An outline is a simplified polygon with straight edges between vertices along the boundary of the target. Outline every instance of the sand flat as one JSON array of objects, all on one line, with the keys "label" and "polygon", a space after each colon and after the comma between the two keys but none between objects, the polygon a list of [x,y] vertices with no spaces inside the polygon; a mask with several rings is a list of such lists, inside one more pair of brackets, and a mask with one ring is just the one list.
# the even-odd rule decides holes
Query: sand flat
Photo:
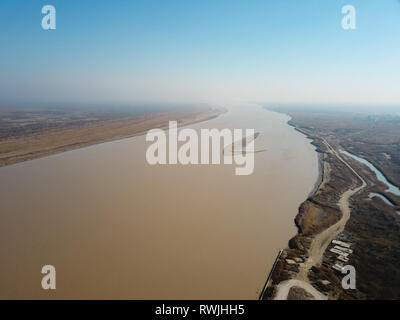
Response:
[{"label": "sand flat", "polygon": [[[93,113],[102,119],[91,119],[80,115],[79,121],[72,121],[68,117],[58,116],[52,116],[48,111],[44,111],[42,117],[40,112],[22,120],[18,120],[18,117],[24,117],[24,111],[11,113],[13,117],[7,121],[0,122],[5,128],[0,133],[0,167],[16,163],[39,158],[50,155],[101,143],[139,135],[145,133],[152,128],[167,128],[169,120],[176,120],[182,125],[203,121],[219,115],[225,110],[202,107],[204,108],[172,110],[160,112],[152,112],[136,115],[127,114],[120,116],[111,113],[104,116],[101,111]],[[68,115],[68,109],[61,110]]]}]

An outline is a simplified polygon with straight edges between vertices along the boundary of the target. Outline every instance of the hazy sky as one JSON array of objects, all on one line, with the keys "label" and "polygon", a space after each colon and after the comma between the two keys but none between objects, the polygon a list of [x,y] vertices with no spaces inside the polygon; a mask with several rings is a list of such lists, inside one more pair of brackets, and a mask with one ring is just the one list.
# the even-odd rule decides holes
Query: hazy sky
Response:
[{"label": "hazy sky", "polygon": [[[400,2],[395,0],[156,0],[125,1],[121,0],[77,0],[0,0],[0,101],[123,101],[140,100],[207,101],[232,99],[281,102],[343,102],[400,104]],[[50,3],[56,7],[57,30],[44,31],[41,27],[41,7]],[[356,30],[344,30],[341,26],[341,8],[348,3],[356,7]]]}]

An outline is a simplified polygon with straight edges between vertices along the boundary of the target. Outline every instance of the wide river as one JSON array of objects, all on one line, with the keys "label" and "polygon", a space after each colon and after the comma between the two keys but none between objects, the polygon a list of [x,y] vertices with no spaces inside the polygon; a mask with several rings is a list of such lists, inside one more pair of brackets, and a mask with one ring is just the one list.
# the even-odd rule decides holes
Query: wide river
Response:
[{"label": "wide river", "polygon": [[[177,165],[151,166],[147,164],[145,154],[148,144],[142,136],[101,144],[18,164],[0,168],[0,298],[67,298],[186,299],[257,299],[279,249],[287,246],[288,240],[297,232],[293,221],[299,206],[313,188],[318,176],[318,161],[315,149],[305,137],[287,124],[289,116],[265,110],[255,105],[229,106],[229,112],[212,120],[188,126],[194,128],[252,128],[261,133],[255,143],[255,149],[267,149],[255,155],[255,169],[251,176],[238,176],[234,175],[236,165]],[[43,290],[41,268],[48,264],[56,267],[56,290]]]}]

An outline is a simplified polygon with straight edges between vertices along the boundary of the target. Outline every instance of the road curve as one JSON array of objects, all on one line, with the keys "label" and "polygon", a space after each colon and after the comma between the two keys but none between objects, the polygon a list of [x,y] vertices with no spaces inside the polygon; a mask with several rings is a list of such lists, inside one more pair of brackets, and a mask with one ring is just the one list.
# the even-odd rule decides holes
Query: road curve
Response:
[{"label": "road curve", "polygon": [[345,225],[350,217],[351,210],[349,206],[349,199],[355,194],[367,186],[367,184],[363,178],[341,157],[325,139],[322,139],[329,152],[335,156],[351,170],[361,182],[360,186],[346,190],[341,196],[338,203],[340,209],[342,213],[341,219],[336,223],[315,236],[312,241],[309,251],[309,257],[302,267],[300,267],[299,272],[295,279],[284,281],[277,286],[277,292],[275,296],[275,300],[286,300],[291,287],[296,286],[302,288],[319,300],[325,300],[327,297],[314,288],[309,282],[308,273],[312,266],[320,264],[324,253],[326,249],[333,239],[344,230]]},{"label": "road curve", "polygon": [[274,299],[275,300],[287,300],[287,298],[289,291],[292,287],[299,287],[303,289],[308,293],[309,293],[314,296],[315,301],[316,300],[326,300],[329,298],[328,297],[321,293],[310,284],[307,282],[300,280],[293,279],[285,281],[284,281],[279,284],[277,288],[277,293]]}]

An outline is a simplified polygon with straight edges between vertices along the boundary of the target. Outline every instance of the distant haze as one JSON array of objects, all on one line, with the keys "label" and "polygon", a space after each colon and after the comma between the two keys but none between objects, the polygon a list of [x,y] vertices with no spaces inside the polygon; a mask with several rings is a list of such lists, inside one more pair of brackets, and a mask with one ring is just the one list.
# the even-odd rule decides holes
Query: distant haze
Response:
[{"label": "distant haze", "polygon": [[1,0],[0,5],[0,103],[88,102],[97,103],[139,101],[198,101],[202,102],[232,100],[316,103],[384,104],[400,105],[400,5],[398,0],[352,0],[351,4],[356,7],[357,30],[345,30],[341,28],[342,8],[348,1],[325,1],[307,0],[299,1],[233,0],[105,1],[67,1],[53,0],[57,15],[57,30],[44,31],[41,27],[41,8],[49,1],[35,0],[25,1]]}]

